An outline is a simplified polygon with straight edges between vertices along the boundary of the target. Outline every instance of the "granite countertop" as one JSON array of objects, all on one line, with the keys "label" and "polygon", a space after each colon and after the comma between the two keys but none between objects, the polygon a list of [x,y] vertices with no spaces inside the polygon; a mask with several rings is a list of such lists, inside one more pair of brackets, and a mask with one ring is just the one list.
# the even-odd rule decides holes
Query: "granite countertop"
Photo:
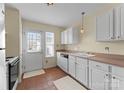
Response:
[{"label": "granite countertop", "polygon": [[[74,51],[70,50],[72,51],[68,50],[57,50],[57,52],[60,52],[72,55],[73,56],[79,57],[86,58],[90,60],[97,61],[99,62],[108,64],[117,66],[124,67],[124,55],[111,54],[99,53],[88,52],[78,51]],[[85,54],[89,54],[92,56],[81,56]]]}]

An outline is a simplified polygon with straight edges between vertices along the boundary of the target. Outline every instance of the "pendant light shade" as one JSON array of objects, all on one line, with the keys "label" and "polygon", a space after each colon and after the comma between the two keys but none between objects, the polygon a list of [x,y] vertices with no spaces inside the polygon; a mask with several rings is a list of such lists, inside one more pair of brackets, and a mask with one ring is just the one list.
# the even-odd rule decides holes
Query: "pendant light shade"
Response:
[{"label": "pendant light shade", "polygon": [[84,16],[85,12],[82,12],[82,22],[80,32],[83,33],[84,33]]}]

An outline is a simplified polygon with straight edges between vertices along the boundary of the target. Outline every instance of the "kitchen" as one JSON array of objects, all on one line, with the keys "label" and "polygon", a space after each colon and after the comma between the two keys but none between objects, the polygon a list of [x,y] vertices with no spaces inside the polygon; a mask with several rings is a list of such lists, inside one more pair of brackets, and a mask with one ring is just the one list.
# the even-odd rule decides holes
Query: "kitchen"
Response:
[{"label": "kitchen", "polygon": [[[100,3],[88,3],[90,4],[84,3],[80,4],[76,3],[60,4],[49,3],[37,4],[30,4],[32,3],[24,4],[9,3],[5,4],[0,4],[0,19],[0,39],[3,43],[0,43],[0,74],[1,72],[0,81],[0,90],[26,90],[30,89],[37,90],[51,90],[49,89],[58,90],[124,90],[124,55],[123,51],[124,43],[124,28],[123,24],[124,20],[124,4],[116,4],[112,3],[108,4]],[[41,13],[37,11],[43,11]],[[72,15],[71,17],[68,15]],[[34,16],[37,15],[37,17]]]}]

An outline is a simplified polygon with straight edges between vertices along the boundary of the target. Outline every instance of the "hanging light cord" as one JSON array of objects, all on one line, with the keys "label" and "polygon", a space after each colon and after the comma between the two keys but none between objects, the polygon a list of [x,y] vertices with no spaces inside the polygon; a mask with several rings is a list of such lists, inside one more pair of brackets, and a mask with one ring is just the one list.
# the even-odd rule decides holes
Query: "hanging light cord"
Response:
[{"label": "hanging light cord", "polygon": [[84,19],[84,16],[85,12],[82,12],[82,25],[81,29],[83,30],[83,29],[84,21],[83,23]]}]

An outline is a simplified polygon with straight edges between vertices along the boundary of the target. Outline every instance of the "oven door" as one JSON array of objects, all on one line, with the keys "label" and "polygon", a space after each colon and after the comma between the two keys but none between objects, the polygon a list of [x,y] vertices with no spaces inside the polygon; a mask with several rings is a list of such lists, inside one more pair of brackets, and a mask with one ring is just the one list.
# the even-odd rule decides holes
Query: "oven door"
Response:
[{"label": "oven door", "polygon": [[9,90],[12,90],[16,82],[18,77],[19,67],[19,59],[16,60],[9,64]]}]

